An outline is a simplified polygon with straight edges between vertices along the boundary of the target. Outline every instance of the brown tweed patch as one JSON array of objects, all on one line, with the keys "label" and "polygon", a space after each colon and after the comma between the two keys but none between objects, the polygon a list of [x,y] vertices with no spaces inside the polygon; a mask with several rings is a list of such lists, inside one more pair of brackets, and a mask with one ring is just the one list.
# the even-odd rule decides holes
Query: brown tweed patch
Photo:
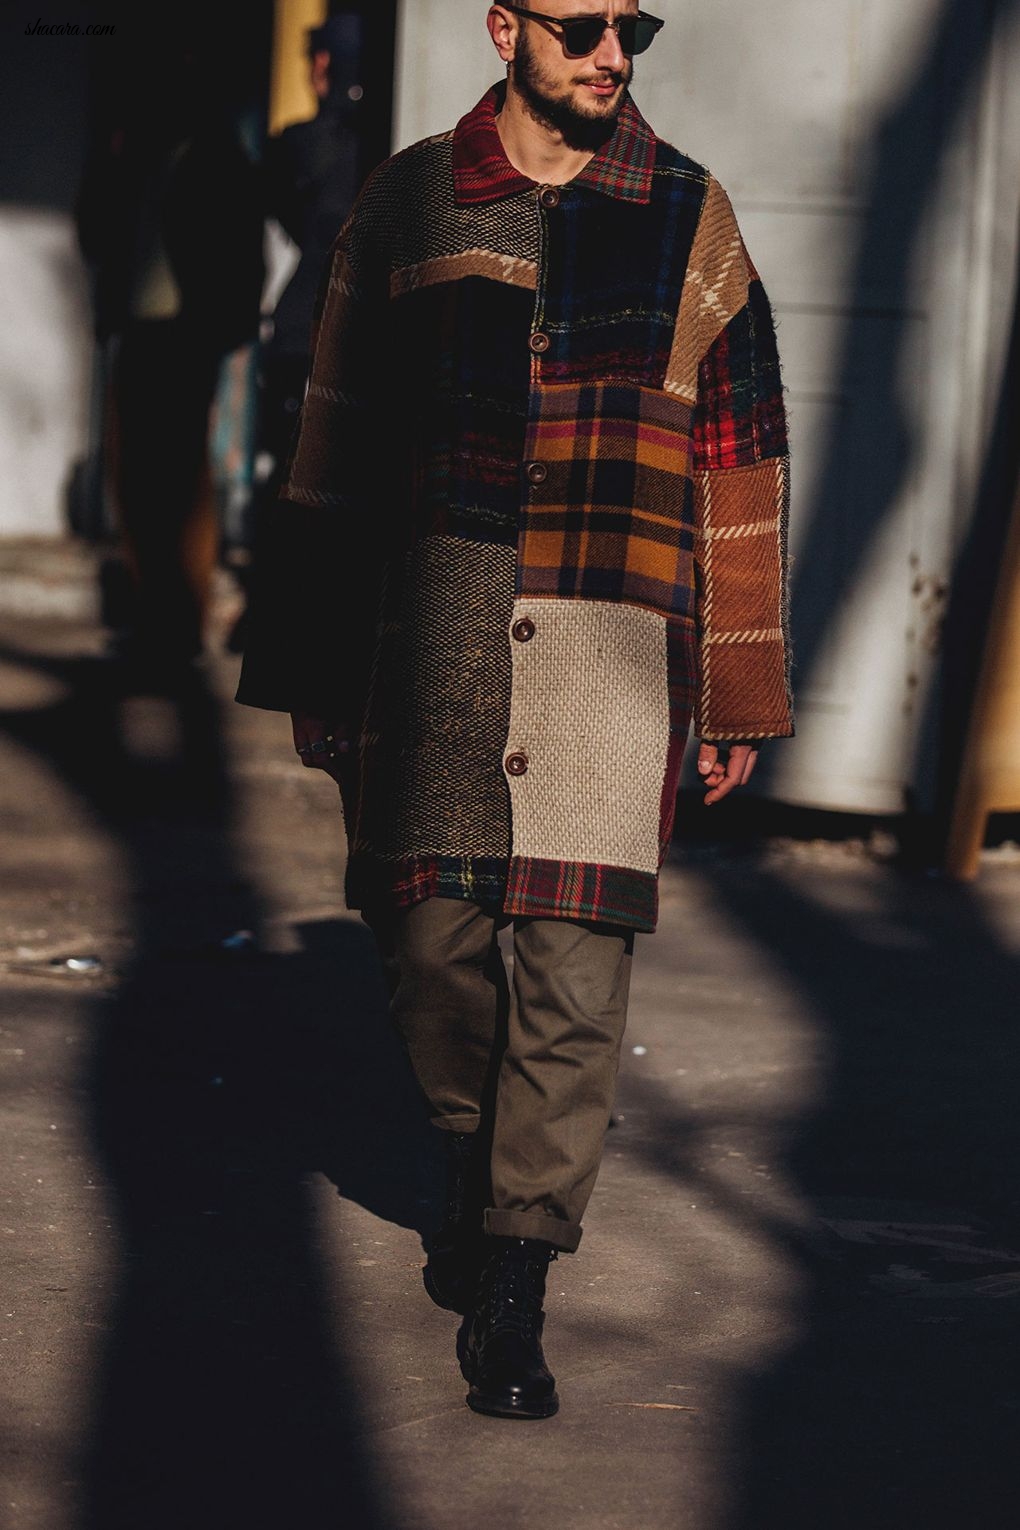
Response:
[{"label": "brown tweed patch", "polygon": [[436,535],[420,540],[406,557],[402,576],[388,591],[376,673],[364,738],[364,795],[354,848],[390,859],[415,855],[462,856],[507,856],[510,847],[509,799],[502,764],[510,713],[511,665],[507,633],[513,606],[515,548]]},{"label": "brown tweed patch", "polygon": [[695,501],[697,522],[696,559],[700,575],[701,691],[695,726],[703,737],[784,736],[792,732],[788,668],[783,656],[789,652],[783,569],[787,530],[788,462],[785,457],[768,459],[749,467],[701,472],[695,476]]},{"label": "brown tweed patch", "polygon": [[673,346],[664,383],[665,390],[693,406],[697,399],[698,367],[715,337],[747,302],[748,281],[753,275],[730,202],[717,180],[711,178],[693,244],[677,317]]},{"label": "brown tweed patch", "polygon": [[[526,260],[538,261],[540,229],[533,186],[486,205],[459,207],[450,195],[453,178],[451,137],[442,136],[399,153],[366,185],[365,204],[376,233],[383,231],[390,257],[390,269],[397,269],[476,249],[494,251]],[[366,265],[371,265],[371,249],[365,251]]]},{"label": "brown tweed patch", "polygon": [[537,266],[535,262],[489,250],[473,249],[454,254],[435,258],[396,270],[391,274],[390,291],[392,297],[397,297],[426,286],[456,281],[468,277],[479,277],[533,291],[537,288]]}]

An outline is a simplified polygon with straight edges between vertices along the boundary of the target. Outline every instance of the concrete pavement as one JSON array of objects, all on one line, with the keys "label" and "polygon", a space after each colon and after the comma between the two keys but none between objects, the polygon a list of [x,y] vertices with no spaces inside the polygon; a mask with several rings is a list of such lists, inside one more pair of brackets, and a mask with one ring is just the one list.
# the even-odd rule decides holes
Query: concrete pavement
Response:
[{"label": "concrete pavement", "polygon": [[1013,1512],[1020,1413],[1020,1140],[1020,867],[1008,852],[991,856],[973,890],[902,871],[858,842],[712,840],[693,802],[664,880],[661,930],[639,940],[617,1114],[579,1253],[552,1266],[546,1345],[563,1408],[549,1423],[504,1423],[469,1412],[454,1353],[457,1319],[432,1307],[420,1287],[421,1235],[436,1211],[437,1163],[411,1084],[387,1029],[371,942],[341,901],[342,840],[330,782],[295,763],[283,720],[230,702],[237,661],[221,655],[188,696],[120,696],[108,683],[87,609],[0,619],[0,890],[2,1221],[3,1508],[13,1530],[162,1530],[162,1526],[350,1526],[372,1530],[863,1530],[983,1524]]}]

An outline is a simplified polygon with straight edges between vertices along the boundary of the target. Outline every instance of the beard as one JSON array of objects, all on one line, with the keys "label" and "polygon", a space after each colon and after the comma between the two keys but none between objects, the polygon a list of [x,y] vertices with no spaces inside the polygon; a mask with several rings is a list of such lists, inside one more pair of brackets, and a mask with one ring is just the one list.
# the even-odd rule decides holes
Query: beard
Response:
[{"label": "beard", "polygon": [[[575,102],[569,86],[557,93],[556,82],[542,70],[531,47],[526,29],[519,33],[513,68],[513,83],[523,99],[526,109],[535,120],[559,132],[568,147],[579,150],[598,149],[613,133],[633,72],[633,64],[628,60],[620,72],[592,71],[579,75],[571,84],[577,84],[598,79],[621,84],[626,88],[611,98],[592,97],[588,100]],[[574,61],[579,67],[583,67],[583,59]]]}]

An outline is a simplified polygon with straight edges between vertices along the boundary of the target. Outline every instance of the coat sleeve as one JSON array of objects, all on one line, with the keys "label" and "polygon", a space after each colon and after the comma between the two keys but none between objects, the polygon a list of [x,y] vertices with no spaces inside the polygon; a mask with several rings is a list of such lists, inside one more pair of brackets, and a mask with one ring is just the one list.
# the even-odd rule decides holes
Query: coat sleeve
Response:
[{"label": "coat sleeve", "polygon": [[311,368],[278,499],[264,510],[257,525],[244,656],[237,700],[249,705],[283,711],[302,711],[334,721],[355,721],[364,695],[379,590],[378,493],[373,515],[371,456],[378,416],[379,311],[361,218],[362,208],[357,206],[333,246],[320,281],[313,322]]},{"label": "coat sleeve", "polygon": [[693,414],[693,463],[697,642],[700,674],[694,721],[695,732],[706,740],[755,739],[793,734],[788,609],[788,552],[789,465],[785,413],[773,320],[767,296],[745,249],[727,196],[711,179],[694,244],[679,323],[686,318]]}]

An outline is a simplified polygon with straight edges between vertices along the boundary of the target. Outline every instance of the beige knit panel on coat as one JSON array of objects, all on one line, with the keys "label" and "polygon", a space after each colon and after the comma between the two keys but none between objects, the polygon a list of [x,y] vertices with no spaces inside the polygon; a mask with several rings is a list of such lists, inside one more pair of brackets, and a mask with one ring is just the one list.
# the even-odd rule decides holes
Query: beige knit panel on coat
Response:
[{"label": "beige knit panel on coat", "polygon": [[[513,671],[511,718],[505,759],[516,753],[527,758],[524,774],[508,774],[515,856],[619,866],[655,874],[659,864],[660,802],[667,756],[669,720],[666,621],[646,609],[597,601],[520,597],[516,600],[510,641]],[[525,642],[513,636],[515,625],[525,617],[534,624],[534,635]]]},{"label": "beige knit panel on coat", "polygon": [[753,274],[728,196],[716,180],[711,177],[691,251],[676,322],[673,345],[664,383],[665,390],[693,406],[697,399],[699,365],[715,338],[746,303],[749,280]]},{"label": "beige knit panel on coat", "polygon": [[785,736],[793,732],[789,682],[790,651],[784,574],[788,515],[788,458],[771,458],[747,467],[699,472],[694,479],[696,530],[695,557],[699,575],[699,614],[701,685],[695,719],[695,731],[702,737],[727,738]]}]

